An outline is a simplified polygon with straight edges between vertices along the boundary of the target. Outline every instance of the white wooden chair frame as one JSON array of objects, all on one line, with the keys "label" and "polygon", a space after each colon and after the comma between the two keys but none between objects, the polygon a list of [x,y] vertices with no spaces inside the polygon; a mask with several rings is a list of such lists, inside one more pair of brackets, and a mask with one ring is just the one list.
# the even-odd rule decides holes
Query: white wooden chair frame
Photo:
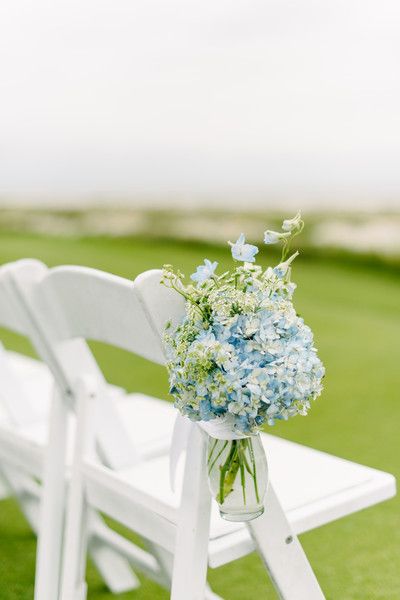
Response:
[{"label": "white wooden chair frame", "polygon": [[[0,471],[4,487],[1,497],[5,498],[11,495],[15,495],[19,502],[20,507],[25,517],[33,530],[37,533],[38,523],[38,500],[40,492],[40,488],[36,481],[25,473],[16,470],[13,465],[6,462],[0,462]],[[8,421],[12,421],[16,427],[24,426],[25,422],[30,422],[33,416],[29,402],[25,402],[24,394],[7,363],[9,359],[8,354],[0,342],[0,379],[1,383],[0,398],[0,404],[3,410],[4,416]],[[1,448],[0,446],[0,459],[1,457]]]},{"label": "white wooden chair frame", "polygon": [[[62,386],[60,395],[56,387],[49,426],[50,436],[46,461],[40,450],[23,438],[16,437],[14,432],[0,427],[0,471],[8,487],[16,496],[23,512],[36,533],[40,530],[37,554],[37,569],[35,587],[35,598],[42,600],[53,600],[58,596],[61,562],[61,546],[65,505],[65,457],[67,413],[73,397],[68,379],[72,381],[74,369],[78,367],[78,359],[91,368],[92,374],[104,385],[96,365],[82,341],[63,351],[71,356],[76,352],[70,373],[66,373],[51,341],[51,336],[46,331],[46,320],[42,323],[37,318],[30,299],[30,290],[33,283],[44,276],[48,268],[37,261],[19,261],[2,268],[0,284],[3,299],[0,303],[0,324],[19,333],[29,337],[44,360],[48,362]],[[92,558],[108,587],[116,593],[136,588],[140,584],[132,570],[131,564],[163,585],[169,585],[169,578],[161,568],[156,556],[139,548],[107,527],[95,512],[90,511],[90,532],[89,547]],[[100,415],[101,431],[98,441],[101,445],[106,437],[104,452],[108,464],[137,460],[136,449],[107,404],[105,412]],[[9,404],[20,403],[22,398],[18,383],[6,365],[7,357],[3,349],[0,365],[3,392],[7,392]],[[114,440],[111,447],[107,438],[117,430],[117,444]],[[34,477],[45,481],[43,494]],[[38,505],[41,495],[42,499],[40,528]],[[29,412],[29,405],[25,401],[24,408]],[[102,408],[106,407],[103,394]]]},{"label": "white wooden chair frame", "polygon": [[[15,495],[22,512],[35,533],[39,533],[39,505],[42,495],[42,487],[36,480],[44,480],[45,448],[38,445],[23,433],[19,434],[19,426],[31,424],[30,416],[32,407],[26,399],[13,371],[7,364],[10,360],[10,353],[6,352],[0,344],[0,369],[1,391],[0,405],[6,401],[12,419],[6,424],[0,423],[0,499]],[[133,589],[140,584],[131,569],[130,563],[151,577],[155,572],[157,580],[164,585],[170,585],[160,574],[156,559],[128,541],[105,525],[100,517],[93,513],[90,522],[89,552],[95,565],[109,589],[116,594]],[[51,487],[54,492],[52,505],[58,506],[57,514],[61,522],[54,523],[52,511],[45,507],[40,510],[46,515],[46,531],[52,531],[50,543],[45,549],[45,555],[50,554],[53,558],[61,553],[62,518],[65,506],[64,486],[60,483]],[[53,425],[52,430],[55,440],[50,442],[50,449],[64,447],[66,413],[57,418],[52,416]],[[52,460],[50,468],[56,468],[58,477],[57,454],[50,453]],[[54,477],[50,471],[45,478],[54,482]],[[59,402],[54,402],[53,411],[62,407]],[[53,588],[49,585],[49,596]],[[46,560],[46,564],[51,565],[51,561]]]},{"label": "white wooden chair frame", "polygon": [[[206,483],[205,452],[205,439],[201,431],[194,425],[188,444],[180,507],[176,521],[168,522],[148,505],[149,498],[141,498],[133,484],[129,485],[111,472],[91,459],[94,449],[90,405],[97,400],[98,391],[94,381],[84,377],[79,382],[79,398],[80,442],[75,449],[75,458],[69,494],[61,600],[72,600],[83,597],[85,592],[82,561],[85,553],[84,516],[88,506],[92,506],[116,518],[168,552],[174,552],[171,596],[172,600],[195,600],[213,595],[206,585],[211,500]],[[86,335],[118,346],[159,362],[163,361],[162,332],[167,319],[178,320],[183,314],[183,304],[174,292],[160,286],[160,271],[148,272],[136,279],[133,287],[126,281],[101,274],[93,275],[99,286],[96,291],[108,295],[108,299],[99,302],[96,311],[103,317],[91,326],[85,321],[91,317],[84,309],[82,318],[75,317],[77,307],[74,302],[82,302],[82,294],[75,294],[75,301],[71,296],[71,283],[80,279],[76,269],[60,268],[53,271],[46,284],[65,311],[68,324],[63,332],[64,340]],[[324,596],[294,531],[271,484],[266,497],[266,509],[264,515],[247,525],[254,545],[262,557],[279,596],[288,600],[313,600]],[[347,513],[389,497],[394,493],[394,482],[391,476],[379,473],[375,486],[375,496],[367,498],[365,491],[361,502],[357,505],[353,498],[335,514]],[[132,317],[139,314],[139,310],[129,313],[130,304],[140,305],[148,324],[146,336],[139,336],[142,344],[138,346],[136,338],[144,325]],[[321,523],[330,520],[329,516],[320,517]],[[230,553],[225,551],[225,563]],[[86,271],[81,271],[82,281]]]}]

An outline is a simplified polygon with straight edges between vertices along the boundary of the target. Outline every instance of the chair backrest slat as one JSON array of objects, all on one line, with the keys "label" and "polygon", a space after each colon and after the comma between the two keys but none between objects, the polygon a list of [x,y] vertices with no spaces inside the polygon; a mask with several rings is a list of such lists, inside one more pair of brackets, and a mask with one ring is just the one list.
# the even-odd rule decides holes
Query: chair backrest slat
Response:
[{"label": "chair backrest slat", "polygon": [[158,343],[163,347],[162,340],[166,324],[169,320],[175,327],[185,314],[185,299],[175,291],[161,284],[162,274],[162,270],[149,270],[139,275],[135,280],[133,286],[142,305],[150,324],[158,339]]},{"label": "chair backrest slat", "polygon": [[[11,363],[9,355],[0,342],[0,379],[1,383],[0,394],[0,404],[10,422],[17,427],[32,423],[41,417],[40,408],[32,403],[32,399],[29,395],[29,389],[26,382],[22,380],[14,369],[15,365]],[[0,267],[0,326],[25,337],[30,337],[31,331],[31,324],[21,305],[16,301],[12,292],[12,284],[10,276],[16,263],[9,263]],[[18,261],[19,268],[24,269],[28,277],[37,277],[48,269],[39,261],[31,259]]]},{"label": "chair backrest slat", "polygon": [[25,259],[12,263],[6,264],[0,267],[0,326],[27,337],[30,335],[31,327],[29,320],[18,302],[16,302],[12,292],[12,274],[17,264],[19,270],[23,271],[26,279],[38,279],[47,271],[47,267],[39,261],[32,259]]},{"label": "chair backrest slat", "polygon": [[69,266],[52,269],[34,292],[35,303],[42,314],[46,314],[49,326],[57,340],[66,340],[79,337],[104,342],[129,351],[156,362],[163,363],[164,357],[159,341],[149,324],[142,306],[132,282],[120,277],[89,268]]}]

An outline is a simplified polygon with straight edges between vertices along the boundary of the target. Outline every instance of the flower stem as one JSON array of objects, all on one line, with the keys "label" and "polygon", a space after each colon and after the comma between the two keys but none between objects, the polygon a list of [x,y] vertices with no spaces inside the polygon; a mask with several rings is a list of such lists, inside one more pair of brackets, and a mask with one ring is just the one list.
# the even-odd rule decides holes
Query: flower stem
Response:
[{"label": "flower stem", "polygon": [[213,455],[213,454],[218,442],[218,439],[216,438],[209,453],[208,460],[208,464],[209,464]]},{"label": "flower stem", "polygon": [[[219,491],[217,496],[217,500],[220,505],[224,504],[225,500],[234,490],[234,485],[240,474],[240,483],[244,506],[247,502],[246,477],[246,470],[253,482],[255,496],[258,503],[260,502],[256,464],[256,457],[254,451],[253,443],[251,438],[244,439],[228,440],[212,440],[208,456],[208,473],[210,475],[215,466],[219,471]],[[223,457],[220,461],[221,454]]]},{"label": "flower stem", "polygon": [[227,442],[226,440],[221,449],[218,453],[216,457],[212,463],[209,467],[208,473],[210,474],[214,466],[218,459],[221,455],[225,449],[228,444],[228,440]]},{"label": "flower stem", "polygon": [[238,440],[233,440],[229,454],[227,460],[221,468],[220,481],[220,489],[218,501],[222,504],[227,496],[232,492],[234,483],[239,469],[238,450]]},{"label": "flower stem", "polygon": [[249,438],[249,448],[252,462],[253,470],[253,478],[254,486],[257,502],[259,503],[260,501],[258,489],[257,476],[255,458],[254,451],[251,438]]},{"label": "flower stem", "polygon": [[248,441],[249,440],[245,439],[243,441],[243,449],[242,456],[245,468],[251,476],[253,476],[253,472],[250,466],[246,457],[246,450],[248,446]]},{"label": "flower stem", "polygon": [[244,452],[242,446],[239,441],[239,462],[241,481],[242,490],[243,498],[244,505],[246,505],[246,495],[245,476],[245,470],[243,456],[244,456]]}]

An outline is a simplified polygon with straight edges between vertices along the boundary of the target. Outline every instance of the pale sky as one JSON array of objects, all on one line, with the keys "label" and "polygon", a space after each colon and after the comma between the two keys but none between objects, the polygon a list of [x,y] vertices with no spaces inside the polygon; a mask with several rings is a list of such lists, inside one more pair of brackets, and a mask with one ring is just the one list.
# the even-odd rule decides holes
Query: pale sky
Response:
[{"label": "pale sky", "polygon": [[62,198],[156,198],[161,201],[199,202],[205,199],[259,200],[267,197],[345,203],[355,199],[368,206],[378,202],[400,208],[400,3],[396,0],[242,0],[1,0],[0,9],[0,195],[1,199]]}]

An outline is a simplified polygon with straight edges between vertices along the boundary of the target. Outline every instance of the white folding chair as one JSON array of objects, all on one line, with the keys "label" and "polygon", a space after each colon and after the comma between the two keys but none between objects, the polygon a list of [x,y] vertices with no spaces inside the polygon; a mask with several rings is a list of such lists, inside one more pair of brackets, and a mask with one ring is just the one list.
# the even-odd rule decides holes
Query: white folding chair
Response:
[{"label": "white folding chair", "polygon": [[[63,565],[61,600],[74,600],[84,597],[85,516],[91,507],[118,521],[165,550],[166,556],[174,555],[171,597],[175,600],[199,600],[213,595],[206,585],[207,566],[216,567],[257,550],[261,556],[280,596],[288,600],[310,600],[323,598],[322,592],[297,538],[298,534],[391,497],[395,492],[395,482],[391,475],[264,434],[263,439],[270,465],[271,481],[265,503],[265,515],[245,525],[223,521],[211,501],[207,486],[204,435],[196,425],[190,426],[185,465],[178,493],[172,492],[169,485],[169,456],[163,456],[125,468],[112,469],[93,460],[95,434],[92,416],[101,395],[97,382],[83,368],[76,390],[79,435],[75,450],[73,470],[70,483]],[[160,271],[151,271],[139,277],[134,284],[104,273],[70,267],[61,267],[51,271],[35,289],[35,301],[50,318],[50,303],[58,304],[64,314],[62,327],[54,321],[53,328],[60,346],[82,337],[103,341],[158,362],[163,360],[161,336],[165,321],[171,318],[175,321],[183,315],[184,307],[178,295],[160,285]]]},{"label": "white folding chair", "polygon": [[[10,363],[10,355],[0,343],[0,427],[26,433],[25,442],[29,434],[28,432],[32,425],[37,422],[38,416],[30,402],[26,389],[21,383],[16,373]],[[15,452],[13,446],[8,449],[11,454],[11,463],[4,461],[4,445],[0,444],[0,471],[3,480],[6,484],[6,490],[3,497],[15,495],[22,511],[33,530],[37,533],[38,513],[38,501],[40,493],[40,487],[33,477],[38,474],[31,469],[30,477],[14,464],[21,461],[21,457]],[[27,383],[34,387],[35,381],[29,375],[29,369],[27,369]],[[12,362],[20,366],[19,355],[12,355]],[[48,392],[45,385],[42,385],[43,392]],[[29,459],[34,460],[32,454]]]},{"label": "white folding chair", "polygon": [[[16,497],[34,531],[38,531],[38,500],[43,494],[42,531],[38,547],[38,570],[36,584],[36,598],[54,600],[58,592],[61,538],[63,529],[65,438],[67,416],[65,396],[70,400],[68,377],[72,380],[73,371],[56,370],[59,359],[46,332],[46,324],[37,319],[34,309],[30,304],[30,291],[33,284],[44,276],[48,268],[37,261],[20,261],[0,268],[0,325],[30,337],[42,357],[50,363],[63,386],[64,397],[57,396],[53,404],[53,414],[48,457],[47,493],[43,493],[37,481],[43,479],[44,462],[49,424],[48,416],[53,379],[47,367],[42,363],[14,353],[0,351],[0,473],[8,488]],[[103,389],[102,422],[99,427],[99,441],[106,464],[115,464],[122,459],[125,466],[141,458],[159,455],[169,447],[175,413],[168,403],[138,394],[123,394],[100,380]],[[153,555],[143,551],[105,526],[99,516],[92,512],[90,518],[89,545],[91,557],[111,591],[118,592],[135,588],[139,583],[131,569],[129,563],[164,583],[165,577]],[[93,359],[82,341],[68,348],[70,355],[75,351],[75,366],[81,362],[92,367],[92,374],[99,376],[99,372]],[[163,426],[144,432],[139,423],[138,415],[153,419],[154,414],[162,416]],[[102,443],[103,438],[117,433],[109,452],[110,444]],[[129,427],[129,435],[122,426],[123,422]],[[118,444],[123,444],[123,452],[118,451]],[[131,435],[136,439],[133,445]]]}]

